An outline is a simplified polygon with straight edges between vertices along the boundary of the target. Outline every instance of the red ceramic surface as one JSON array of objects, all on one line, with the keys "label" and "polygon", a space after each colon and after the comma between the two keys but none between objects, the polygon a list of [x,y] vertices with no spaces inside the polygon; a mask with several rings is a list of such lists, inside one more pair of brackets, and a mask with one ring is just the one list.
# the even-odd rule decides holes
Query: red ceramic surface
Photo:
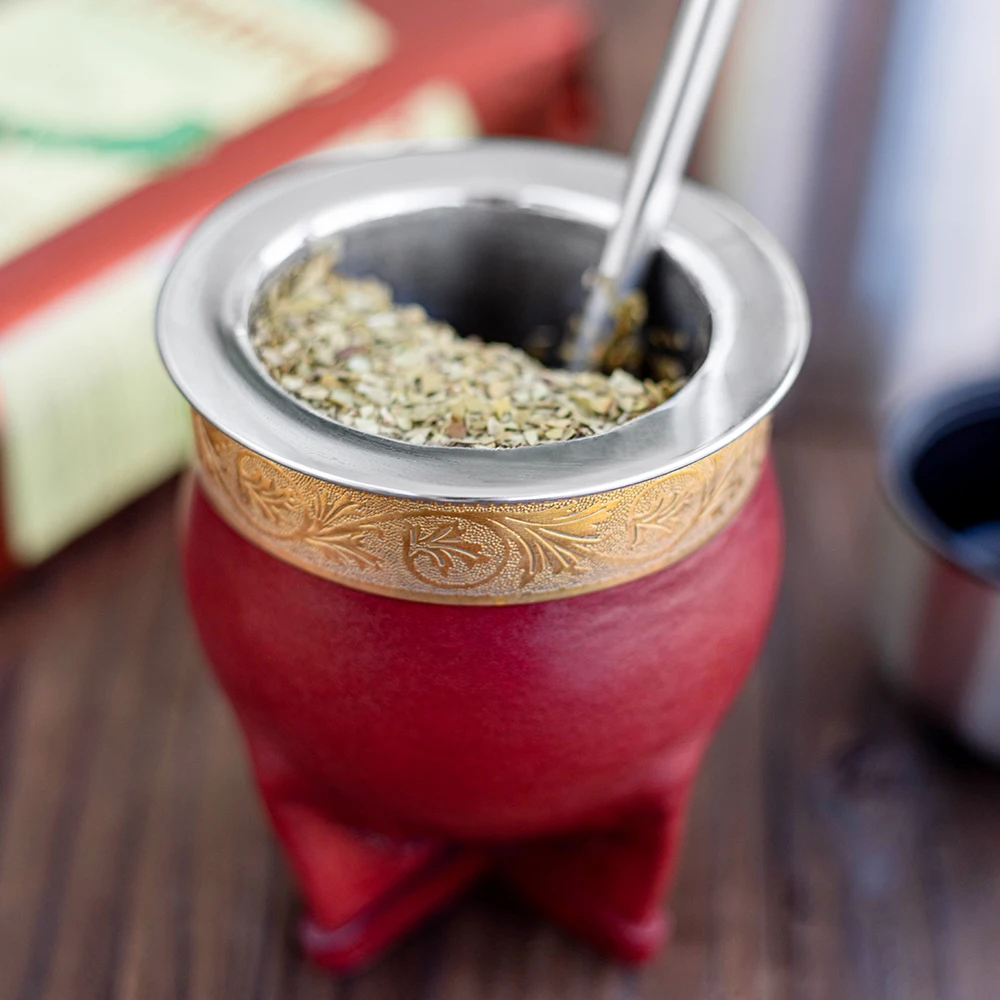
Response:
[{"label": "red ceramic surface", "polygon": [[490,607],[419,603],[361,592],[294,568],[251,544],[220,519],[198,487],[192,491],[185,521],[185,571],[192,608],[206,651],[243,727],[264,801],[304,893],[309,912],[300,937],[309,954],[334,969],[347,970],[367,960],[487,869],[499,870],[525,897],[562,924],[621,959],[642,960],[654,953],[666,934],[661,898],[675,863],[692,781],[711,734],[756,658],[768,627],[780,573],[782,530],[774,473],[769,464],[749,501],[724,531],[684,560],[645,578],[593,593],[530,604]]}]

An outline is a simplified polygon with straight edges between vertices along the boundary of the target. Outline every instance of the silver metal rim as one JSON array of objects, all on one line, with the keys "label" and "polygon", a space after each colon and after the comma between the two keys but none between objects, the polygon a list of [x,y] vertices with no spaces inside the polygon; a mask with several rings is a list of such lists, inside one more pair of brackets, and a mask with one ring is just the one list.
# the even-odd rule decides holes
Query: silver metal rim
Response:
[{"label": "silver metal rim", "polygon": [[534,212],[572,218],[608,229],[625,179],[625,161],[611,154],[555,144],[487,139],[414,152],[410,146],[360,157],[330,154],[308,157],[252,183],[215,210],[189,238],[166,281],[157,309],[157,338],[162,359],[177,386],[193,407],[219,429],[254,452],[310,476],[370,492],[448,502],[526,502],[599,493],[654,478],[693,463],[734,440],[768,414],[789,389],[801,366],[808,343],[808,307],[797,271],[775,240],[743,210],[713,193],[687,184],[661,246],[685,269],[705,297],[713,314],[713,332],[707,359],[686,387],[661,407],[610,432],[583,439],[501,451],[420,446],[377,437],[338,424],[296,402],[269,379],[247,349],[249,310],[263,278],[304,246],[364,221],[416,210],[500,200]]}]

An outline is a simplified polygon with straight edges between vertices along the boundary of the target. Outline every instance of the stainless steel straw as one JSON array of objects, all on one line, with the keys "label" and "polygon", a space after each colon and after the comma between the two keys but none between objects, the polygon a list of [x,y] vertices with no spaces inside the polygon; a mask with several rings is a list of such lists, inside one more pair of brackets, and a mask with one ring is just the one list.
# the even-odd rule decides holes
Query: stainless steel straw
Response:
[{"label": "stainless steel straw", "polygon": [[642,280],[659,237],[666,226],[675,205],[687,161],[722,62],[742,0],[683,0],[674,22],[656,80],[632,145],[629,173],[619,219],[608,235],[572,345],[568,366],[577,370],[589,368],[611,330],[613,309],[620,298]]}]

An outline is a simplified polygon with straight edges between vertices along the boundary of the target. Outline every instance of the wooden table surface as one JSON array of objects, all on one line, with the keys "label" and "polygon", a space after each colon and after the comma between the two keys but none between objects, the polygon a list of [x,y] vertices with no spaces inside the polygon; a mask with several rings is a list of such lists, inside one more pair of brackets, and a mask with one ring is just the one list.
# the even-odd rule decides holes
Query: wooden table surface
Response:
[{"label": "wooden table surface", "polygon": [[[864,436],[796,423],[779,429],[777,451],[788,516],[788,561],[780,611],[763,661],[726,719],[700,777],[682,865],[670,899],[676,928],[669,951],[639,972],[615,966],[506,900],[479,890],[361,975],[337,980],[304,964],[288,940],[297,899],[252,789],[232,718],[207,672],[192,632],[178,581],[172,486],[162,489],[22,581],[0,599],[0,1000],[166,999],[543,1000],[550,998],[659,998],[663,1000],[990,1000],[1000,994],[1000,775],[920,731],[878,686],[863,628],[868,519],[874,498],[871,448]],[[630,132],[670,16],[645,0],[606,1],[615,16],[599,58],[612,115],[609,142],[621,147]]]},{"label": "wooden table surface", "polygon": [[364,974],[340,981],[305,966],[288,940],[297,900],[252,790],[235,727],[196,646],[178,582],[173,487],[164,488],[17,585],[0,606],[0,997],[4,1000],[341,998],[383,1000],[650,998],[778,1000],[989,1000],[996,997],[1000,922],[1000,775],[927,738],[877,686],[862,624],[867,522],[873,496],[871,451],[865,440],[785,428],[776,446],[788,515],[788,561],[780,611],[763,661],[726,719],[700,776],[683,862],[670,900],[677,927],[667,954],[639,972],[614,966],[510,902],[481,891],[456,906]]}]

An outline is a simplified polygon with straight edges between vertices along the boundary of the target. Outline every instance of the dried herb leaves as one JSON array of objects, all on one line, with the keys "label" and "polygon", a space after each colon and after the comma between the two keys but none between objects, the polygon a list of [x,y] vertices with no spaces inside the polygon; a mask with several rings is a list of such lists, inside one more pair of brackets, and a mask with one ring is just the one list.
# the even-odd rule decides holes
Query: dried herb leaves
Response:
[{"label": "dried herb leaves", "polygon": [[339,422],[365,432],[418,444],[495,448],[528,446],[587,436],[610,429],[657,406],[676,392],[684,382],[678,371],[659,381],[637,379],[619,367],[609,375],[597,372],[574,373],[546,367],[515,346],[461,337],[450,325],[430,319],[420,306],[395,304],[389,286],[377,280],[348,278],[335,272],[333,255],[322,253],[309,258],[272,282],[252,319],[251,336],[254,349],[275,380],[288,392]]}]

